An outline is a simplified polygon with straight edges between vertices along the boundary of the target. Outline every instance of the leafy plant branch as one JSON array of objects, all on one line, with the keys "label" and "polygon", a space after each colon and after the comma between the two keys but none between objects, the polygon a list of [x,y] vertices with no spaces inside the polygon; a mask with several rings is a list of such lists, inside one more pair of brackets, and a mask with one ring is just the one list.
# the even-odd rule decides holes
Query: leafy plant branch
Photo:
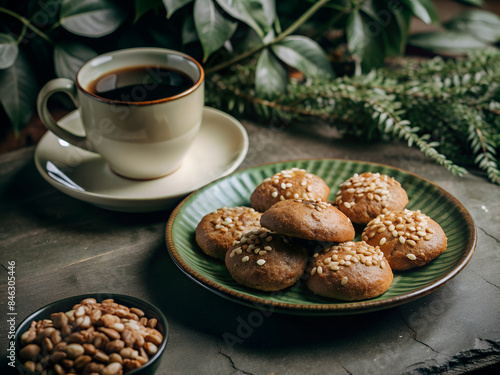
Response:
[{"label": "leafy plant branch", "polygon": [[205,69],[207,73],[214,73],[227,67],[237,63],[248,58],[264,49],[269,47],[279,42],[289,35],[293,34],[295,32],[306,22],[320,9],[326,5],[330,0],[320,0],[314,4],[293,23],[289,27],[274,38],[269,42],[259,45],[241,54],[236,56],[225,62],[209,67]]},{"label": "leafy plant branch", "polygon": [[48,35],[43,32],[34,25],[33,25],[31,21],[24,17],[10,10],[0,6],[0,12],[8,15],[18,20],[23,24],[23,28],[16,42],[18,45],[24,37],[26,32],[26,28],[30,29],[42,38],[49,43],[53,45],[54,43]]}]

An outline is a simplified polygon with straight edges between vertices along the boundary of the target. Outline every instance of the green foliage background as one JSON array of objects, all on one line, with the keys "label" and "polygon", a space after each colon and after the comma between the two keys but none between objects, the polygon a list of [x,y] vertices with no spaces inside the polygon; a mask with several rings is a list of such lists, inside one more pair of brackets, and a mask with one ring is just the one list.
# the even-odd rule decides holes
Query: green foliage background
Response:
[{"label": "green foliage background", "polygon": [[[203,63],[207,74],[207,104],[263,120],[273,116],[288,121],[314,117],[334,123],[344,135],[366,139],[403,139],[458,175],[465,173],[464,166],[472,164],[484,170],[492,182],[500,183],[498,167],[499,127],[498,53],[495,46],[500,40],[500,18],[477,7],[467,10],[443,25],[445,31],[408,36],[411,18],[416,17],[427,23],[439,23],[435,5],[431,0],[291,0],[277,2],[273,0],[32,0],[21,2],[0,0],[0,117],[8,119],[0,127],[10,126],[17,134],[33,116],[37,93],[44,83],[57,76],[74,79],[80,65],[103,52],[136,46],[155,46],[184,51]],[[409,65],[396,70],[383,68],[386,57],[403,55],[408,45],[447,56],[475,53],[466,60],[432,60],[424,64]],[[481,0],[460,0],[469,5],[481,5]]]}]

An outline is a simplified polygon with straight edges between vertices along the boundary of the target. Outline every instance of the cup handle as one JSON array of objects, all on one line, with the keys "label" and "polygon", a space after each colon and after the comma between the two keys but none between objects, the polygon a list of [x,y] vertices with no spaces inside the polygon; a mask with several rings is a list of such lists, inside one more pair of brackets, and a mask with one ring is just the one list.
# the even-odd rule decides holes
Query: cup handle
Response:
[{"label": "cup handle", "polygon": [[48,108],[47,103],[50,97],[57,92],[62,92],[67,94],[78,108],[77,93],[77,88],[75,84],[72,80],[64,78],[57,78],[50,81],[43,87],[38,96],[37,101],[37,108],[39,116],[42,121],[47,128],[60,138],[75,146],[91,151],[92,151],[89,147],[88,142],[86,142],[87,137],[74,134],[66,130],[59,126],[52,116]]}]

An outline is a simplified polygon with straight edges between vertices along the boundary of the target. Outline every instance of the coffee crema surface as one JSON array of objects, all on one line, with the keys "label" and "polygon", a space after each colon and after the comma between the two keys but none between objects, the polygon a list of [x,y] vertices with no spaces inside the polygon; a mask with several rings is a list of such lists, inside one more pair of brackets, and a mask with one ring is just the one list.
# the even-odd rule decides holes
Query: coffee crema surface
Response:
[{"label": "coffee crema surface", "polygon": [[105,74],[91,82],[86,89],[93,94],[105,99],[123,102],[147,102],[159,100],[176,96],[189,89],[194,85],[194,81],[187,75],[179,71],[169,68],[154,66],[138,66],[115,70]]}]

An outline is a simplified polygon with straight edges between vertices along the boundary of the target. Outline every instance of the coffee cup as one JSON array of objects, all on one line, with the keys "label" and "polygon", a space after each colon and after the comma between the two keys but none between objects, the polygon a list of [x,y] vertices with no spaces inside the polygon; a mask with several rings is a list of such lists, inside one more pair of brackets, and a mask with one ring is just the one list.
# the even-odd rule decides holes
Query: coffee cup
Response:
[{"label": "coffee cup", "polygon": [[[44,86],[38,96],[37,108],[40,118],[47,128],[68,143],[86,150],[100,154],[116,174],[133,179],[154,179],[173,173],[179,168],[201,125],[204,102],[204,72],[202,66],[194,59],[180,52],[158,48],[131,48],[103,54],[88,61],[79,70],[74,81],[63,78],[53,79]],[[61,127],[53,118],[47,105],[49,98],[57,92],[67,93],[79,109],[84,135],[73,133]]]}]

